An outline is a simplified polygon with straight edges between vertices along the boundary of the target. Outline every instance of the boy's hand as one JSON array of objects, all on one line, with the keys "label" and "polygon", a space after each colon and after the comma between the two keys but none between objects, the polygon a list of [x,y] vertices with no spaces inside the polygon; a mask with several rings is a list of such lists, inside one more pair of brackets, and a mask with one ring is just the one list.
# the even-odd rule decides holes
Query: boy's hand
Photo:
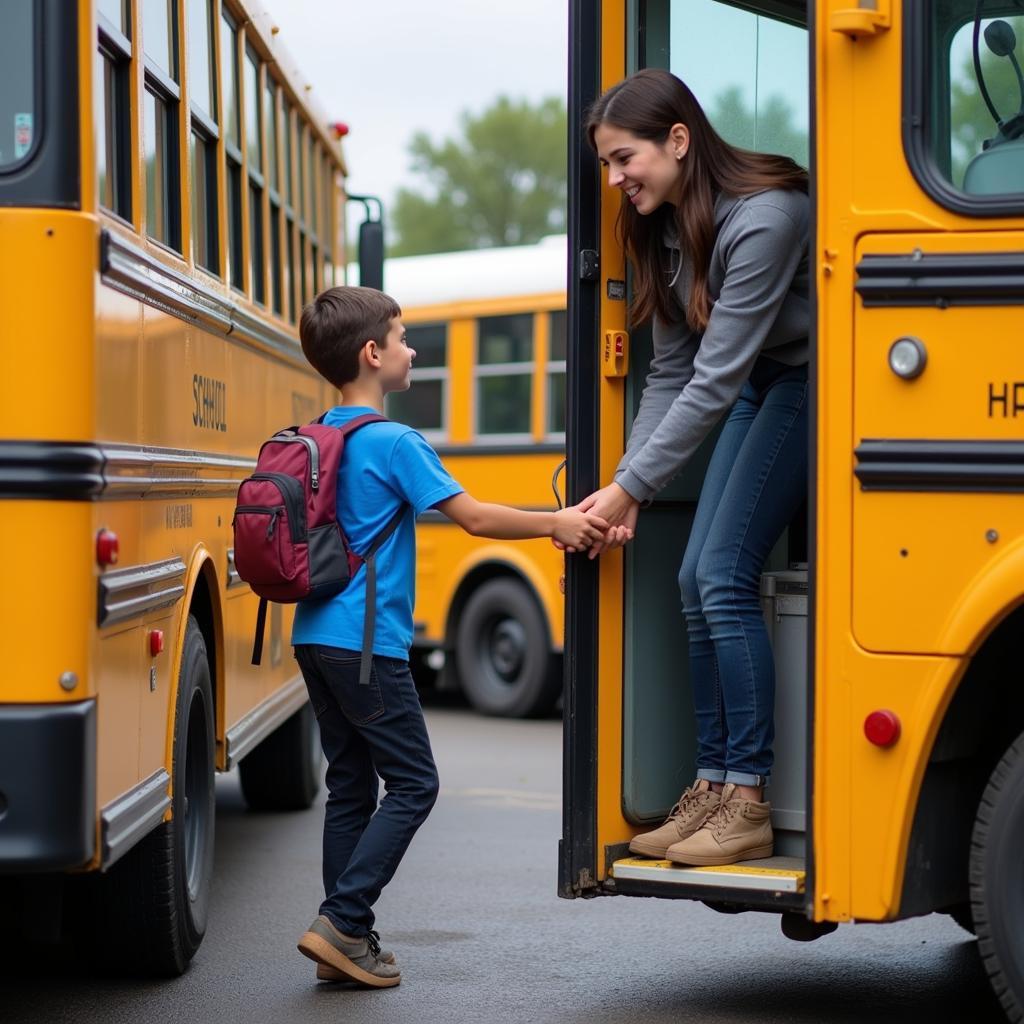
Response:
[{"label": "boy's hand", "polygon": [[573,506],[555,512],[555,524],[552,537],[557,546],[562,544],[566,550],[574,551],[587,548],[592,544],[602,541],[609,526],[606,520],[592,512],[584,512],[580,508]]}]

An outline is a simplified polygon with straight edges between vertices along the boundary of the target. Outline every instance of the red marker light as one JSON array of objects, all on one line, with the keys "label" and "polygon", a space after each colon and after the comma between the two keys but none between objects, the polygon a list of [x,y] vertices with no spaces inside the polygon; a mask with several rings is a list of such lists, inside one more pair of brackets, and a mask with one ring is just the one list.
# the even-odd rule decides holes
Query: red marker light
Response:
[{"label": "red marker light", "polygon": [[901,729],[900,721],[896,714],[890,710],[883,709],[874,711],[867,716],[864,723],[864,732],[867,739],[873,744],[883,748],[892,746],[900,737]]},{"label": "red marker light", "polygon": [[339,121],[335,122],[332,122],[329,126],[334,135],[335,139],[339,140],[349,134],[350,129],[346,123]]},{"label": "red marker light", "polygon": [[164,649],[164,634],[162,630],[155,629],[150,631],[149,636],[149,647],[151,657],[155,657],[161,653]]},{"label": "red marker light", "polygon": [[99,566],[107,566],[117,564],[119,552],[119,541],[117,535],[107,529],[103,529],[98,532],[96,543],[96,556]]}]

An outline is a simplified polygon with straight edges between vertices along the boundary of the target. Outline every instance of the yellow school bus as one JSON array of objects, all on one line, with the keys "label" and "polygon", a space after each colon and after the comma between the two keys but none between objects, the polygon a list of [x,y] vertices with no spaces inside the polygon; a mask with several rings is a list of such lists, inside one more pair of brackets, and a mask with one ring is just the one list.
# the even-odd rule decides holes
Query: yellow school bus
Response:
[{"label": "yellow school bus", "polygon": [[234,0],[80,0],[17,0],[5,6],[0,83],[0,315],[6,392],[0,413],[0,493],[11,539],[0,611],[0,879],[7,922],[21,910],[38,936],[41,922],[67,920],[89,955],[166,974],[183,971],[206,931],[213,858],[214,773],[240,764],[242,787],[251,807],[308,807],[319,787],[319,749],[304,687],[288,647],[291,611],[274,606],[263,666],[250,665],[257,600],[233,569],[231,520],[237,483],[251,471],[260,442],[280,427],[314,417],[332,399],[302,357],[295,326],[303,303],[341,276],[342,153],[324,115],[309,103],[304,80],[282,49],[269,18]]},{"label": "yellow school bus", "polygon": [[[610,481],[642,389],[651,347],[648,331],[626,333],[625,260],[613,232],[619,197],[607,188],[579,127],[589,102],[640,66],[665,66],[687,81],[723,135],[735,144],[792,155],[810,168],[813,222],[812,451],[806,530],[795,522],[767,565],[762,593],[774,640],[778,682],[773,803],[778,858],[723,868],[686,868],[628,857],[629,838],[659,823],[693,773],[695,738],[676,574],[706,463],[708,446],[641,515],[634,543],[595,562],[569,558],[567,583],[564,829],[560,857],[560,893],[566,897],[611,893],[696,899],[724,909],[777,911],[787,935],[811,939],[849,921],[881,922],[945,911],[978,935],[981,956],[1010,1018],[1024,1014],[1024,687],[1024,370],[1024,96],[1010,57],[1024,39],[1024,14],[1019,3],[958,0],[763,2],[573,0],[571,18],[570,257],[567,450],[571,501]],[[607,341],[618,338],[628,350],[617,360]]]},{"label": "yellow school bus", "polygon": [[[436,449],[451,473],[477,499],[536,509],[555,509],[562,481],[553,479],[564,458],[566,250],[564,234],[529,245],[389,259],[385,265],[385,289],[400,303],[410,345],[417,351],[411,390],[387,397],[387,415],[419,429]],[[550,710],[560,694],[563,605],[559,584],[564,558],[548,541],[510,542],[469,537],[439,513],[428,512],[419,518],[415,641],[421,677],[432,667],[439,688],[460,689],[478,711],[503,716],[539,715]]]}]

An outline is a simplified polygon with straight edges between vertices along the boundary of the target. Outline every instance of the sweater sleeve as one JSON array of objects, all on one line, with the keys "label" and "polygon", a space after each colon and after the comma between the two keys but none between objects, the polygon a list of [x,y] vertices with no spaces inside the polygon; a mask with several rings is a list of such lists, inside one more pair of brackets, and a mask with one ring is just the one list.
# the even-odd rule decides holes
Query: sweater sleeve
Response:
[{"label": "sweater sleeve", "polygon": [[[765,202],[745,209],[721,241],[726,270],[722,287],[693,359],[692,374],[681,374],[671,381],[664,373],[658,383],[659,403],[649,403],[652,421],[661,409],[666,409],[654,426],[635,447],[632,442],[614,479],[640,502],[652,498],[680,471],[718,420],[735,402],[787,295],[803,255],[802,228],[787,211]],[[674,391],[674,399],[665,407],[665,390]]]},{"label": "sweater sleeve", "polygon": [[625,452],[614,474],[614,479],[620,483],[633,458],[643,447],[652,434],[665,417],[681,390],[692,377],[699,336],[687,326],[685,320],[668,324],[655,315],[653,326],[653,355],[637,412],[632,425]]}]

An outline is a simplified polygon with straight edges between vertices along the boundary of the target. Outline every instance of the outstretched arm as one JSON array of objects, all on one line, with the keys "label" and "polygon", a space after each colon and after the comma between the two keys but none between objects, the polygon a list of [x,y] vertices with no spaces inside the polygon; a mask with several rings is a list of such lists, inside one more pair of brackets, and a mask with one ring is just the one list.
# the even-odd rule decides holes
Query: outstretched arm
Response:
[{"label": "outstretched arm", "polygon": [[522,539],[550,537],[573,549],[584,548],[601,539],[609,525],[601,516],[572,507],[553,512],[539,511],[527,511],[497,504],[481,502],[464,492],[437,503],[437,509],[472,535],[500,539]]}]

